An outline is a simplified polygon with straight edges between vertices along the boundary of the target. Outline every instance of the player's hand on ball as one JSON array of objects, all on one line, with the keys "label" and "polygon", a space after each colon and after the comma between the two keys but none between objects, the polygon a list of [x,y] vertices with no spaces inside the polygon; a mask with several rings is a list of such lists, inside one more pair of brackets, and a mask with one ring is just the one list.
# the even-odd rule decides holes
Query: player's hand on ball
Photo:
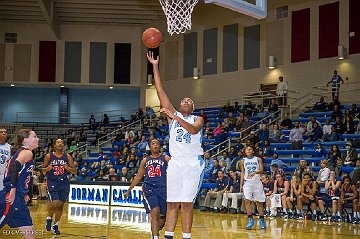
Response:
[{"label": "player's hand on ball", "polygon": [[161,108],[163,109],[160,109],[160,112],[166,114],[164,115],[168,115],[166,116],[172,119],[176,116],[169,110],[165,108]]},{"label": "player's hand on ball", "polygon": [[152,51],[149,51],[147,54],[147,58],[150,63],[153,64],[158,64],[159,60],[159,55],[156,60],[155,58],[154,60],[154,55]]}]

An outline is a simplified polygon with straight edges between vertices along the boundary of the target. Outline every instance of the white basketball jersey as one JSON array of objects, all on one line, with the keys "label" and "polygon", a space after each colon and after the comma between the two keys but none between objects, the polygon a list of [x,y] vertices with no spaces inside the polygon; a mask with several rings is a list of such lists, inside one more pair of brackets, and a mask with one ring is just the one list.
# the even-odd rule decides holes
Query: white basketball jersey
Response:
[{"label": "white basketball jersey", "polygon": [[[196,134],[192,135],[185,129],[175,120],[172,120],[169,126],[170,137],[169,142],[169,151],[171,156],[177,158],[189,158],[196,157],[203,154],[203,150],[201,146],[202,140],[202,130]],[[188,115],[190,116],[185,117],[179,112],[175,112],[175,116],[176,115],[185,121],[190,124],[194,124],[198,116],[192,115]]]},{"label": "white basketball jersey", "polygon": [[244,179],[247,181],[252,181],[259,180],[261,179],[260,174],[256,174],[251,178],[247,178],[249,177],[247,176],[253,172],[257,171],[260,169],[259,166],[258,157],[254,156],[255,157],[249,158],[245,157],[244,160],[244,171],[245,169]]},{"label": "white basketball jersey", "polygon": [[[6,160],[7,162],[10,158],[11,150],[11,145],[7,143],[3,144],[0,144],[0,175],[3,175],[5,174],[5,172],[7,165]],[[2,176],[1,181],[1,185],[2,183],[3,176]]]}]

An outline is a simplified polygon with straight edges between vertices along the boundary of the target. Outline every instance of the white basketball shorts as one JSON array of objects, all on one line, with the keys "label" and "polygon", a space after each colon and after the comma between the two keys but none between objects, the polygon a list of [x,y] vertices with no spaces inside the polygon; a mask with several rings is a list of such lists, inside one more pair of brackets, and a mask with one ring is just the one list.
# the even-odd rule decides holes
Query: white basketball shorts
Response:
[{"label": "white basketball shorts", "polygon": [[205,164],[202,155],[198,157],[190,158],[176,158],[172,157],[168,164],[167,173],[167,202],[194,202],[194,201],[202,183],[203,175],[203,171]]},{"label": "white basketball shorts", "polygon": [[259,180],[245,180],[243,187],[244,198],[248,200],[261,202],[265,202],[266,200],[265,194],[263,188],[262,182]]}]

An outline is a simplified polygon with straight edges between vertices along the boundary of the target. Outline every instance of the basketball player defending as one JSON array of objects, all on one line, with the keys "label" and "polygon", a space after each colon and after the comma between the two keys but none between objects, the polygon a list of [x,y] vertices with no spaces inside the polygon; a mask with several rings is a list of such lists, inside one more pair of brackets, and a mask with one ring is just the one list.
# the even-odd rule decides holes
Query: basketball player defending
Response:
[{"label": "basketball player defending", "polygon": [[167,115],[169,124],[170,137],[169,142],[169,149],[171,157],[167,171],[167,214],[166,218],[167,222],[165,234],[165,238],[169,239],[173,238],[178,215],[178,210],[181,205],[181,217],[183,237],[185,239],[191,238],[191,231],[193,219],[193,203],[198,191],[198,187],[202,180],[202,173],[205,165],[201,156],[203,152],[201,145],[201,130],[203,126],[203,119],[191,114],[194,108],[193,101],[189,98],[182,99],[179,107],[179,111],[176,111],[162,87],[158,66],[159,58],[154,59],[152,51],[147,54],[148,60],[153,66],[155,85],[160,102],[162,107],[161,112]]},{"label": "basketball player defending", "polygon": [[160,142],[155,139],[151,141],[150,146],[151,155],[141,161],[139,169],[130,186],[124,196],[126,199],[135,185],[136,186],[145,175],[143,186],[143,193],[144,197],[143,202],[147,213],[150,213],[151,217],[151,223],[152,239],[159,239],[159,232],[163,227],[165,223],[166,213],[166,173],[167,167],[170,157],[166,155],[160,154]]},{"label": "basketball player defending", "polygon": [[16,135],[18,144],[22,146],[11,158],[8,164],[8,169],[5,175],[4,182],[4,189],[0,193],[0,228],[3,228],[6,224],[12,228],[18,228],[23,236],[27,239],[35,238],[35,233],[34,228],[30,214],[30,212],[26,204],[30,199],[28,195],[30,178],[31,178],[34,167],[34,163],[32,150],[38,147],[38,139],[34,131],[27,129],[21,129]]},{"label": "basketball player defending", "polygon": [[10,160],[11,150],[11,145],[7,143],[6,142],[8,134],[7,135],[7,130],[4,128],[0,128],[0,192],[3,188],[3,181],[5,174],[6,169],[9,158]]},{"label": "basketball player defending", "polygon": [[263,204],[266,200],[265,194],[263,188],[260,175],[263,173],[263,164],[261,158],[254,156],[254,152],[252,147],[248,146],[245,150],[246,157],[240,162],[241,174],[241,180],[240,184],[243,189],[243,192],[245,200],[245,205],[248,217],[248,223],[245,229],[251,229],[255,225],[255,221],[253,218],[251,206],[251,201],[255,201],[256,203],[260,218],[260,229],[265,229],[266,228],[264,220],[264,211]]},{"label": "basketball player defending", "polygon": [[[46,230],[48,231],[53,230],[54,234],[58,235],[60,232],[58,228],[58,224],[60,220],[63,213],[63,205],[67,200],[69,193],[70,189],[70,185],[69,181],[67,177],[68,173],[76,174],[76,170],[74,166],[73,160],[71,156],[63,151],[64,145],[62,138],[55,141],[55,152],[50,153],[45,156],[43,165],[42,166],[42,172],[47,175],[47,188],[49,200],[48,211],[48,215],[46,219]],[[53,226],[51,226],[52,222],[52,217],[55,213],[55,218]]]}]

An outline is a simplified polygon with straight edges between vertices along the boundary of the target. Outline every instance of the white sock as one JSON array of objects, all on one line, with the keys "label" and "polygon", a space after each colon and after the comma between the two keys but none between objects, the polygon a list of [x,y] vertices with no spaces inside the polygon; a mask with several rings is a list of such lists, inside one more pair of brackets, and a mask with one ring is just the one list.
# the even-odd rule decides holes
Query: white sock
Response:
[{"label": "white sock", "polygon": [[337,216],[341,216],[340,211],[337,211]]},{"label": "white sock", "polygon": [[157,236],[153,236],[152,239],[159,239],[159,237]]},{"label": "white sock", "polygon": [[357,212],[357,217],[360,218],[360,212]]},{"label": "white sock", "polygon": [[287,209],[285,208],[283,208],[283,212],[286,213],[287,213]]},{"label": "white sock", "polygon": [[182,235],[183,233],[183,239],[191,239],[191,233],[184,233],[183,231]]},{"label": "white sock", "polygon": [[58,225],[58,222],[54,221],[54,225]]},{"label": "white sock", "polygon": [[53,218],[49,216],[45,219],[51,219]]},{"label": "white sock", "polygon": [[297,213],[300,214],[302,212],[298,209],[296,209]]},{"label": "white sock", "polygon": [[266,207],[266,211],[268,211],[269,213],[270,209],[269,207],[268,207]]},{"label": "white sock", "polygon": [[356,217],[357,216],[357,212],[354,212],[353,215],[353,217]]},{"label": "white sock", "polygon": [[165,231],[165,234],[163,235],[168,236],[174,236],[174,232]]},{"label": "white sock", "polygon": [[288,212],[293,213],[293,210],[291,209],[288,210],[290,211]]},{"label": "white sock", "polygon": [[315,210],[313,210],[313,214],[316,215],[317,213],[317,211]]}]

